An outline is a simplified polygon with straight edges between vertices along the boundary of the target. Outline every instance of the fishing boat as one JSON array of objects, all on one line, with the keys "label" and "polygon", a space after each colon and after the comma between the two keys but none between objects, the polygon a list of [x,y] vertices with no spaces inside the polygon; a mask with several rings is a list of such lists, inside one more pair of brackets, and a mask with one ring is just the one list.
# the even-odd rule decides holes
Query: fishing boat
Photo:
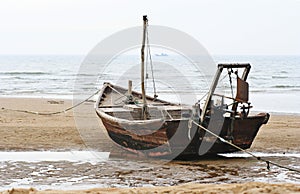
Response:
[{"label": "fishing boat", "polygon": [[[269,117],[269,113],[262,113],[251,115],[250,110],[252,106],[248,99],[249,90],[249,86],[246,81],[251,67],[248,63],[219,64],[214,78],[205,100],[201,105],[199,100],[193,105],[180,104],[159,99],[157,95],[151,96],[146,95],[144,82],[145,82],[144,52],[147,23],[147,16],[143,16],[143,35],[141,54],[141,92],[132,91],[132,81],[128,80],[128,88],[115,85],[111,83],[105,82],[100,92],[95,108],[97,114],[105,127],[110,138],[119,146],[123,149],[140,156],[166,158],[164,157],[179,158],[196,158],[207,155],[234,152],[239,150],[237,148],[225,143],[222,139],[227,141],[243,149],[249,149],[260,127],[268,122]],[[218,89],[220,78],[224,73],[229,77],[231,95],[220,94]],[[209,130],[221,138],[216,138],[208,133],[204,129]],[[236,91],[232,91],[235,86]],[[236,79],[236,83],[232,82]]]}]

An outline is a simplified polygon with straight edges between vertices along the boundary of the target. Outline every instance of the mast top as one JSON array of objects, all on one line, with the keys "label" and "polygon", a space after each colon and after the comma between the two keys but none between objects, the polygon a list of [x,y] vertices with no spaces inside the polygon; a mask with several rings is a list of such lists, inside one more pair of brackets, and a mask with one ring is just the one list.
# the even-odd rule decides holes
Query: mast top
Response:
[{"label": "mast top", "polygon": [[148,15],[143,15],[143,21],[148,21],[147,16]]}]

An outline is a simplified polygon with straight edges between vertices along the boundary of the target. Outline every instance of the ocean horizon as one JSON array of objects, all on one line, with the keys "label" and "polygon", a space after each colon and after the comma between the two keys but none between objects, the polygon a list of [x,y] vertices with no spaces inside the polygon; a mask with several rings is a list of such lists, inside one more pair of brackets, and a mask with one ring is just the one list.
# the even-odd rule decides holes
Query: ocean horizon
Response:
[{"label": "ocean horizon", "polygon": [[[0,77],[1,81],[0,90],[0,97],[52,98],[61,99],[73,99],[82,92],[88,96],[100,89],[104,81],[117,82],[116,77],[120,76],[118,73],[123,66],[137,65],[140,59],[138,55],[128,55],[116,58],[111,63],[110,68],[106,68],[106,72],[89,71],[82,73],[80,69],[86,59],[84,55],[0,55]],[[250,63],[252,67],[248,79],[250,87],[250,92],[249,97],[254,107],[252,111],[263,111],[283,113],[300,113],[300,102],[298,101],[300,93],[300,55],[216,55],[211,57],[215,64],[222,63]],[[189,81],[189,85],[197,88],[199,84],[201,75],[197,69],[190,68],[186,68],[187,62],[172,54],[161,55],[157,54],[152,57],[154,64],[153,69],[163,76],[163,72],[155,67],[155,61],[167,63],[176,63],[180,67],[184,68],[183,74]],[[167,89],[158,87],[157,92],[160,96],[169,95]],[[200,96],[207,92],[208,88],[199,88],[199,92]],[[179,80],[176,75],[168,79],[170,82]],[[152,80],[149,80],[149,94],[153,88],[151,84]],[[178,93],[186,93],[185,89],[179,89]],[[78,84],[78,77],[84,80]],[[148,67],[149,75],[151,76],[150,66]]]}]

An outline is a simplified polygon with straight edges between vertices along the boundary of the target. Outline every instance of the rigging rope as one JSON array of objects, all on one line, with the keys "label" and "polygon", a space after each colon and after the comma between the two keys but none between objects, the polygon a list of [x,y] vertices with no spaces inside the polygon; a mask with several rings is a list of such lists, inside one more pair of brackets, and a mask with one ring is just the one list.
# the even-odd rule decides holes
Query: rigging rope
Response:
[{"label": "rigging rope", "polygon": [[110,85],[107,85],[107,86],[117,93],[122,96],[127,97],[126,95],[120,92],[114,88]]},{"label": "rigging rope", "polygon": [[299,173],[300,173],[300,170],[292,168],[285,166],[282,165],[268,160],[262,159],[264,158],[259,157],[248,151],[243,149],[232,143],[228,141],[216,134],[199,124],[193,120],[190,120],[190,121],[203,130],[214,136],[224,143],[225,143],[237,149],[250,155],[258,160],[266,162],[267,166],[267,169],[270,170],[270,164],[271,164],[278,167]]},{"label": "rigging rope", "polygon": [[[109,87],[114,91],[120,95],[122,96],[116,100],[118,100],[122,97],[127,97],[127,95],[122,93],[111,86],[109,84],[108,87]],[[138,98],[135,97],[133,101],[135,105],[140,106],[141,108],[141,106],[137,101]],[[120,102],[119,104],[121,104]]]},{"label": "rigging rope", "polygon": [[64,110],[60,111],[47,113],[43,112],[39,112],[23,110],[10,109],[2,107],[2,110],[7,110],[17,112],[21,112],[30,114],[43,115],[54,115],[64,113],[77,107],[85,102],[86,102],[96,95],[97,94],[98,94],[101,89],[99,89],[90,96],[82,101]]},{"label": "rigging rope", "polygon": [[[158,96],[156,92],[156,86],[155,82],[154,73],[152,59],[150,48],[149,40],[148,27],[146,31],[147,48],[147,61],[148,63],[148,58],[149,56],[150,63],[151,73],[153,85],[154,98],[157,98]],[[148,78],[148,74],[147,70],[146,70],[147,74],[146,72],[146,79]],[[147,69],[148,64],[147,62],[146,68]]]}]

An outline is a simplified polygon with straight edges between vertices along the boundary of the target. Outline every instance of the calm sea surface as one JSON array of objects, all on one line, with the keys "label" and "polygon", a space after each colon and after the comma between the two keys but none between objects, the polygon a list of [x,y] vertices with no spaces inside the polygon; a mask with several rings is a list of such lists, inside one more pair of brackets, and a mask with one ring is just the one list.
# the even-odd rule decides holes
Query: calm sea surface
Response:
[{"label": "calm sea surface", "polygon": [[[84,56],[57,56],[53,55],[45,56],[12,56],[1,55],[0,58],[0,96],[13,97],[52,97],[57,98],[72,99],[74,95],[81,93],[88,95],[92,93],[101,87],[103,81],[117,82],[118,78],[124,76],[130,78],[132,72],[126,68],[132,66],[132,68],[139,67],[139,56],[133,56],[129,55],[115,58],[110,64],[112,64],[99,72],[97,68],[92,68],[93,65],[99,65],[99,63],[90,62],[91,67],[86,71],[81,70],[82,63],[87,64]],[[249,62],[252,66],[248,81],[250,85],[250,100],[257,111],[262,111],[292,113],[300,113],[300,104],[299,100],[300,90],[300,56],[213,56],[214,63],[231,62]],[[187,78],[187,87],[177,87],[177,93],[187,93],[190,87],[196,88],[201,94],[206,92],[208,87],[197,87],[202,82],[204,77],[198,70],[188,66],[187,62],[177,56],[170,55],[166,56],[154,56],[151,58],[154,62],[154,72],[157,76],[154,75],[157,81],[157,92],[162,95],[167,92],[166,88],[173,89],[177,83],[183,82],[180,76],[182,74]],[[180,73],[171,73],[168,69],[168,63],[176,63]],[[159,75],[169,75],[168,80],[159,80]],[[147,66],[149,77],[152,77],[151,71],[151,66]],[[149,79],[149,90],[153,90],[151,78]],[[138,76],[140,70],[137,68],[133,70]],[[159,61],[159,68],[156,67],[155,61]]]}]

